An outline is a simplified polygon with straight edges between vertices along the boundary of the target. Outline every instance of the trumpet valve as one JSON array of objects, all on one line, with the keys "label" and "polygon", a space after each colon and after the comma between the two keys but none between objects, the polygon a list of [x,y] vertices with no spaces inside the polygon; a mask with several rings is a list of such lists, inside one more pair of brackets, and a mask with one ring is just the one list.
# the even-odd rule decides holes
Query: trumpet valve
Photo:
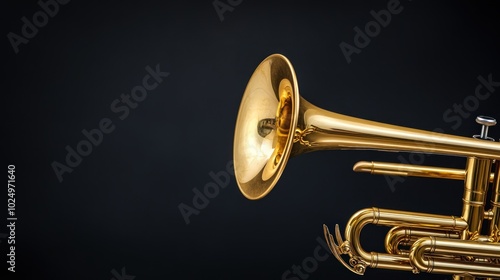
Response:
[{"label": "trumpet valve", "polygon": [[479,135],[474,135],[473,137],[477,139],[482,139],[486,140],[495,141],[493,138],[489,137],[488,136],[488,131],[489,127],[494,126],[495,126],[497,122],[494,118],[486,116],[477,116],[476,121],[477,123],[482,125],[481,130],[481,134]]}]

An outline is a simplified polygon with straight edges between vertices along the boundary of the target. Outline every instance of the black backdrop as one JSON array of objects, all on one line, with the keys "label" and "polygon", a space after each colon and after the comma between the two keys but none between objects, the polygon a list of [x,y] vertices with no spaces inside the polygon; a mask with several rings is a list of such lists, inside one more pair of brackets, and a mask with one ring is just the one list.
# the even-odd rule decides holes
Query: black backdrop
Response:
[{"label": "black backdrop", "polygon": [[[44,17],[37,1],[10,1],[2,10],[4,90],[6,117],[4,128],[4,168],[13,163],[16,167],[16,272],[7,274],[40,279],[317,279],[358,279],[321,247],[322,225],[345,227],[347,221],[357,210],[372,206],[450,215],[461,214],[461,182],[415,178],[392,178],[351,172],[352,165],[359,160],[407,162],[463,168],[464,158],[369,151],[328,151],[308,154],[291,159],[277,187],[263,200],[250,201],[241,196],[231,171],[233,132],[240,99],[250,75],[263,58],[275,52],[289,57],[297,73],[301,95],[313,104],[339,113],[382,122],[467,136],[479,133],[480,128],[473,119],[482,114],[499,118],[499,26],[498,9],[488,1],[400,1],[382,1],[288,2],[258,3],[251,1],[121,1],[91,2],[75,0],[47,7],[53,16]],[[368,269],[363,279],[451,279],[447,276]],[[368,227],[362,235],[366,250],[380,250],[386,228]],[[8,221],[2,217],[1,238],[2,270],[7,273]],[[373,11],[382,16],[389,6],[395,12],[385,26],[375,30]],[[196,199],[196,193],[217,182],[228,185],[206,199]],[[369,42],[356,36],[356,26],[363,31],[368,23],[372,36]],[[339,45],[356,47],[355,38],[359,47],[348,62]],[[80,158],[69,155],[70,167],[66,161],[68,147],[88,155]],[[93,135],[95,144],[89,152],[83,130]],[[24,27],[23,16],[32,24],[35,15],[39,31]],[[3,190],[2,212],[7,213],[7,189]],[[141,101],[125,103],[132,90]],[[192,211],[187,224],[179,208]],[[140,92],[144,77],[150,90],[145,95]],[[476,90],[482,78],[493,84]],[[161,74],[147,80],[148,68]],[[62,171],[62,182],[58,178],[53,165]],[[489,133],[499,139],[498,127]],[[107,133],[96,133],[101,124]]]}]

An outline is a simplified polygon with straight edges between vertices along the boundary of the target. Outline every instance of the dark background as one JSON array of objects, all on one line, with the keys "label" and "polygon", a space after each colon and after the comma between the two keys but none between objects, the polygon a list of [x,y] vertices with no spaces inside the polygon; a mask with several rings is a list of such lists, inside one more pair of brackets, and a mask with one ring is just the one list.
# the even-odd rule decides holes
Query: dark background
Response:
[{"label": "dark background", "polygon": [[[112,272],[122,272],[136,279],[282,279],[283,273],[312,256],[325,223],[332,229],[338,222],[343,232],[347,220],[358,210],[371,206],[449,215],[461,215],[462,182],[408,177],[391,188],[384,177],[352,172],[352,165],[359,160],[399,161],[421,158],[414,155],[368,151],[328,151],[308,154],[292,159],[275,189],[261,201],[248,201],[239,191],[233,175],[229,184],[186,224],[178,208],[181,203],[193,206],[194,189],[200,190],[213,180],[208,173],[224,172],[232,157],[233,133],[239,103],[247,82],[256,66],[271,53],[282,53],[290,59],[297,73],[301,95],[313,104],[338,113],[388,123],[428,130],[439,128],[448,133],[470,137],[481,130],[474,120],[476,115],[484,114],[499,118],[500,90],[494,92],[458,124],[445,119],[442,114],[473,95],[480,76],[499,81],[500,22],[494,1],[402,1],[403,10],[348,63],[339,48],[341,41],[353,44],[354,29],[374,20],[369,11],[387,9],[388,1],[278,2],[264,4],[245,0],[219,18],[212,1],[111,1],[93,2],[74,0],[59,6],[59,11],[28,43],[19,45],[19,53],[15,54],[6,35],[11,32],[21,35],[22,17],[30,19],[40,8],[36,1],[11,1],[2,8],[4,103],[6,117],[3,136],[4,168],[9,164],[16,164],[16,275],[26,279],[117,279]],[[51,165],[55,161],[64,163],[67,145],[74,148],[84,137],[81,131],[95,129],[102,118],[111,118],[115,127],[88,156],[59,182]],[[111,102],[141,83],[148,65],[154,67],[171,74],[121,121],[110,109]],[[320,263],[307,279],[359,279],[331,256]],[[363,279],[451,279],[447,276],[368,269]],[[362,236],[365,249],[381,251],[385,228],[367,227]],[[443,156],[426,156],[423,164],[463,168],[465,159]],[[6,271],[7,241],[1,238],[2,270]],[[496,127],[489,134],[499,139],[500,133]],[[7,233],[3,217],[0,233]]]}]

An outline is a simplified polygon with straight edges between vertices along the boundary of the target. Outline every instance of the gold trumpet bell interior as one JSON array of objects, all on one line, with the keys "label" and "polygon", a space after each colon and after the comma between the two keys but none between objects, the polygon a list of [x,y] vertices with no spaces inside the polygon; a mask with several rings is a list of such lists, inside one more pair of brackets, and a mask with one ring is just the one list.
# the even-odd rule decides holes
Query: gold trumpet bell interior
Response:
[{"label": "gold trumpet bell interior", "polygon": [[300,101],[296,76],[290,61],[281,54],[273,54],[262,61],[256,69],[250,79],[245,90],[239,109],[235,128],[233,154],[235,176],[240,190],[246,198],[253,200],[260,199],[270,192],[277,182],[285,167],[292,150],[294,134],[297,126],[299,105]]}]

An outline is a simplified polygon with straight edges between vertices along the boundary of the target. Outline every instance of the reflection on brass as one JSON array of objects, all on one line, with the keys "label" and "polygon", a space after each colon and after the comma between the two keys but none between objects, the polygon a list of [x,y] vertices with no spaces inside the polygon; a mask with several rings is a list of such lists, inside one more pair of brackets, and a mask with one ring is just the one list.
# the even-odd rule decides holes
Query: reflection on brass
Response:
[{"label": "reflection on brass", "polygon": [[[353,171],[360,172],[365,172],[373,174],[382,175],[405,176],[437,178],[459,180],[464,180],[465,178],[466,170],[440,167],[438,167],[395,163],[377,162],[373,162],[360,161],[353,166]],[[489,181],[493,182],[495,173],[491,173]]]},{"label": "reflection on brass", "polygon": [[[295,72],[289,60],[282,55],[274,54],[263,60],[253,73],[243,95],[236,122],[233,151],[235,174],[240,191],[246,198],[254,200],[263,198],[275,187],[290,157],[313,151],[326,150],[373,150],[433,154],[462,157],[466,160],[464,169],[377,162],[358,162],[353,169],[358,172],[387,175],[412,176],[460,180],[464,182],[461,216],[451,216],[375,208],[363,209],[354,214],[347,224],[343,238],[337,224],[333,236],[327,226],[323,225],[326,241],[334,256],[351,271],[361,275],[369,268],[377,268],[453,275],[453,279],[473,279],[477,277],[500,278],[500,145],[488,136],[489,128],[497,124],[495,119],[481,115],[475,120],[482,125],[481,134],[470,138],[438,133],[370,121],[339,114],[316,107],[300,96]],[[363,227],[369,224],[390,227],[385,240],[386,252],[368,252],[363,249],[360,238]]]}]

